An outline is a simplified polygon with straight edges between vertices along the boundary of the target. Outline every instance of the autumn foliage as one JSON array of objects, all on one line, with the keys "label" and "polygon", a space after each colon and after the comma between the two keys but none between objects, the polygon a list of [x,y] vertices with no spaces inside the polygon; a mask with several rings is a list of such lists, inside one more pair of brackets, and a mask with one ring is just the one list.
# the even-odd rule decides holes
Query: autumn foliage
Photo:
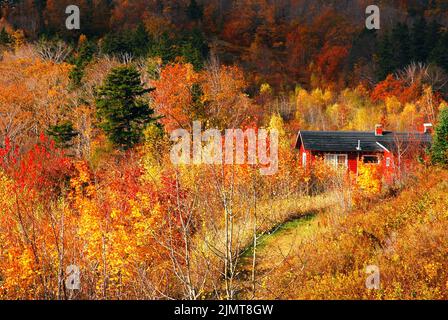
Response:
[{"label": "autumn foliage", "polygon": [[[1,4],[0,28],[0,299],[70,300],[179,299],[447,299],[447,189],[446,154],[448,82],[446,14],[441,0],[422,3],[418,19],[410,2],[399,1],[407,24],[387,25],[378,33],[364,30],[365,1],[352,0],[348,6],[339,1],[292,0],[282,1],[254,0],[225,1],[155,0],[75,0],[84,12],[81,30],[68,31],[62,23],[69,0],[28,1]],[[422,128],[424,123],[435,124],[435,148],[418,152],[411,148],[404,152],[390,180],[377,164],[359,163],[356,174],[325,161],[325,156],[304,167],[295,146],[298,130],[335,131],[371,131],[381,122],[386,130],[413,132]],[[177,128],[190,132],[195,121],[223,136],[227,129],[278,132],[278,171],[268,176],[261,175],[261,164],[174,164],[170,157],[174,142],[169,137]],[[260,269],[266,261],[259,261],[258,250],[276,251],[264,239],[285,232],[284,225],[300,228],[307,219],[316,219],[318,227],[293,230],[302,240],[286,249],[290,253],[268,262],[270,270]],[[364,287],[366,265],[382,265],[382,290],[372,291]],[[274,140],[262,141],[271,155]],[[392,9],[397,1],[384,1]],[[247,152],[249,143],[246,139],[242,148]],[[397,10],[389,10],[392,21]]]},{"label": "autumn foliage", "polygon": [[[424,177],[418,185],[412,184],[397,199],[389,199],[366,210],[358,211],[342,219],[338,225],[331,225],[332,217],[330,211],[323,221],[327,226],[318,231],[313,240],[305,243],[294,251],[269,278],[266,283],[266,290],[261,296],[272,298],[299,299],[446,299],[447,286],[445,264],[446,247],[443,243],[447,242],[445,230],[447,221],[446,207],[446,172],[442,171],[431,173],[424,171],[420,174]],[[365,287],[365,270],[368,265],[381,265],[381,290],[370,290]]]}]

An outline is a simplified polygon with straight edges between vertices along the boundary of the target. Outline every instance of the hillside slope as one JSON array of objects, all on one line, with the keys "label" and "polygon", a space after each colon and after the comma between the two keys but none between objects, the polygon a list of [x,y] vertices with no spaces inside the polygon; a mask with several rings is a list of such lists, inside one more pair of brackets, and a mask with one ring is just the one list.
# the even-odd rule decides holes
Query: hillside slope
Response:
[{"label": "hillside slope", "polygon": [[[307,299],[448,299],[448,202],[448,171],[431,170],[419,174],[417,179],[397,197],[380,203],[366,212],[356,212],[346,217],[342,217],[338,223],[320,229],[316,234],[300,244],[281,265],[276,267],[263,281],[264,291],[258,293],[258,298]],[[380,272],[381,290],[368,290],[365,285],[367,277],[366,268],[370,265],[378,266]]]}]

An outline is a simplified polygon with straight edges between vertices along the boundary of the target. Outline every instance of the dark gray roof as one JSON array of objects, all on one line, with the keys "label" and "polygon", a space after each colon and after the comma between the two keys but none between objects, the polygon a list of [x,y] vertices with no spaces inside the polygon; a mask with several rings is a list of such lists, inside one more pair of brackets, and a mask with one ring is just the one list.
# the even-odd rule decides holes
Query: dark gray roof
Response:
[{"label": "dark gray roof", "polygon": [[355,131],[300,131],[297,141],[296,147],[300,148],[302,142],[306,150],[322,151],[327,152],[353,152],[357,151],[358,141],[360,141],[361,151],[368,152],[384,151],[383,146],[392,152],[398,148],[398,146],[408,144],[414,144],[424,146],[430,146],[432,139],[431,135],[417,132],[395,132],[385,131],[382,136],[376,136],[374,131],[369,132]]}]

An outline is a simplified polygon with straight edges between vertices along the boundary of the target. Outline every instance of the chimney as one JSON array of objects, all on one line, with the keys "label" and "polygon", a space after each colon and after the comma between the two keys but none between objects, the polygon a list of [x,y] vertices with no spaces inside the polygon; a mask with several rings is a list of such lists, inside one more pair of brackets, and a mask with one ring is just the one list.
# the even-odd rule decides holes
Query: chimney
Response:
[{"label": "chimney", "polygon": [[432,123],[424,123],[423,126],[423,133],[426,134],[432,134],[433,132],[433,127]]},{"label": "chimney", "polygon": [[358,140],[358,145],[356,149],[358,151],[362,151],[361,142],[361,140]]},{"label": "chimney", "polygon": [[375,127],[375,136],[383,136],[383,125],[381,124],[377,124]]}]

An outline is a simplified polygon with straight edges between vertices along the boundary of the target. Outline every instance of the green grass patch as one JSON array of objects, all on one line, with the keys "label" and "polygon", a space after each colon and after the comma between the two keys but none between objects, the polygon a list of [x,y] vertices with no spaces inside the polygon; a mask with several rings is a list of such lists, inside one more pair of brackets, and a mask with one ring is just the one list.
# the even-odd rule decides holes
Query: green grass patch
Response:
[{"label": "green grass patch", "polygon": [[[318,214],[311,214],[305,216],[288,221],[280,225],[275,227],[268,232],[262,234],[257,243],[257,250],[258,254],[262,254],[262,251],[268,247],[271,243],[279,240],[279,238],[289,238],[300,234],[300,236],[307,236],[313,233],[315,229],[314,222]],[[246,249],[242,255],[242,260],[253,257],[253,251],[254,247],[252,245]]]}]

